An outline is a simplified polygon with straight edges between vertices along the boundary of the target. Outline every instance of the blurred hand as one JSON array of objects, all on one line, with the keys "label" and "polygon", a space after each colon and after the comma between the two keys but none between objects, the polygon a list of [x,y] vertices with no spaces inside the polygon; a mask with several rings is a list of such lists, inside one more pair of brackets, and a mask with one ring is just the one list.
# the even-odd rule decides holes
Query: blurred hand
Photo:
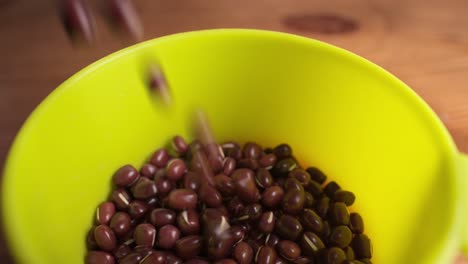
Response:
[{"label": "blurred hand", "polygon": [[455,259],[455,264],[468,264],[468,258],[465,256],[461,255],[460,254],[456,260]]}]

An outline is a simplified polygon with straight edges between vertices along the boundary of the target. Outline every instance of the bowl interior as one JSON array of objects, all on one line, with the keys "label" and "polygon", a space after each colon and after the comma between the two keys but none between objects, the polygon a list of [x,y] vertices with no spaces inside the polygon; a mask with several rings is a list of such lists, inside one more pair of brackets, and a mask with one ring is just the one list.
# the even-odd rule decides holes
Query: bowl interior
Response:
[{"label": "bowl interior", "polygon": [[[111,55],[81,71],[58,88],[32,114],[17,137],[9,157],[5,172],[3,196],[6,231],[15,254],[21,263],[82,263],[85,252],[85,236],[92,223],[96,206],[109,195],[111,174],[120,166],[129,163],[139,167],[155,148],[165,145],[173,134],[187,135],[191,113],[194,108],[201,107],[207,112],[218,140],[257,141],[266,147],[287,141],[303,164],[317,166],[344,188],[355,192],[358,199],[353,209],[363,214],[367,233],[374,243],[375,263],[385,264],[404,263],[445,263],[453,224],[454,210],[453,144],[444,128],[428,107],[401,82],[376,66],[350,53],[317,41],[279,33],[243,30],[216,30],[181,34],[150,41]],[[149,57],[157,57],[163,65],[173,92],[174,106],[166,108],[154,101],[147,89],[142,71]]]}]

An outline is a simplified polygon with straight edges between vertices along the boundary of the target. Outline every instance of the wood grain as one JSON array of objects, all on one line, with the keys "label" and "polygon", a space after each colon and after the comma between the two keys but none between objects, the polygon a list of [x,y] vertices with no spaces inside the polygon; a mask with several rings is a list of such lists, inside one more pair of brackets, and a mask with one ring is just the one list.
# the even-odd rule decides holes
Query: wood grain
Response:
[{"label": "wood grain", "polygon": [[[352,1],[332,0],[268,0],[236,0],[170,0],[135,0],[145,27],[145,40],[178,32],[201,29],[234,27],[239,28],[256,28],[283,31],[299,34],[325,41],[352,51],[384,67],[409,85],[428,102],[439,115],[453,136],[459,148],[463,151],[468,152],[468,60],[468,1],[464,0],[356,0]],[[101,18],[97,18],[99,41],[96,46],[85,49],[76,49],[70,44],[61,27],[53,1],[0,0],[0,166],[2,165],[14,136],[27,116],[39,102],[59,84],[75,72],[94,61],[129,44],[116,38],[111,34]],[[0,248],[0,263],[9,263],[4,243]]]}]

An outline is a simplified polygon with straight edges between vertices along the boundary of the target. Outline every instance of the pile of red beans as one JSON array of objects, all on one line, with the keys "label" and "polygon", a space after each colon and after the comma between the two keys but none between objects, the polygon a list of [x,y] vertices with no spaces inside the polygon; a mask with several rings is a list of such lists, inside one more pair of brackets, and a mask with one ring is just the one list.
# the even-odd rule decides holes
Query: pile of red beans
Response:
[{"label": "pile of red beans", "polygon": [[158,149],[147,163],[138,170],[130,165],[122,166],[113,177],[115,187],[108,202],[103,202],[97,209],[95,224],[88,234],[86,264],[94,264],[209,263],[229,264],[266,263],[301,263],[348,264],[371,263],[372,249],[370,240],[364,233],[363,220],[359,214],[347,210],[356,201],[353,193],[342,189],[335,181],[328,181],[324,173],[315,167],[303,169],[293,155],[291,147],[285,143],[272,148],[263,148],[252,141],[243,145],[233,142],[228,142],[220,145],[212,143],[203,145],[197,141],[187,144],[182,137],[176,136],[173,140],[173,149]]}]

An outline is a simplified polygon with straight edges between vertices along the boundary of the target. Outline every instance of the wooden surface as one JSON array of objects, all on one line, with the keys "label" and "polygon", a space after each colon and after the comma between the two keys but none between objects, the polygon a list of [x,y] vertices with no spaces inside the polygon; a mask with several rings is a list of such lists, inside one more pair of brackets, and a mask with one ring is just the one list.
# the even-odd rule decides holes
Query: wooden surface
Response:
[{"label": "wooden surface", "polygon": [[[355,0],[351,1],[325,0],[236,0],[135,0],[145,27],[145,40],[177,32],[201,29],[227,27],[256,28],[291,32],[322,40],[352,51],[384,67],[408,84],[430,104],[447,126],[461,150],[468,152],[468,0]],[[66,37],[59,21],[53,1],[29,0],[0,0],[0,168],[14,136],[27,116],[39,102],[59,84],[81,68],[100,58],[129,44],[112,36],[102,19],[97,18],[99,41],[95,47],[83,49],[74,49]],[[4,244],[0,243],[0,263],[10,263]]]}]

